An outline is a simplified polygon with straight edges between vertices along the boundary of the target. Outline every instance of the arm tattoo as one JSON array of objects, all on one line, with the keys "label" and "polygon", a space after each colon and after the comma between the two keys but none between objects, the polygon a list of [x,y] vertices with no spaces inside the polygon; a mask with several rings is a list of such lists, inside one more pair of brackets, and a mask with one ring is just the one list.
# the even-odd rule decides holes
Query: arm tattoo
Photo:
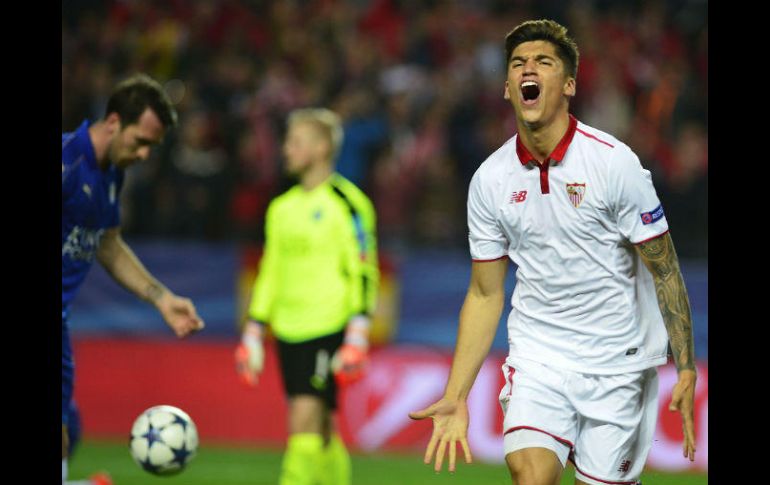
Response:
[{"label": "arm tattoo", "polygon": [[646,265],[653,275],[659,307],[668,333],[672,353],[678,370],[695,370],[694,345],[691,312],[686,289],[670,234],[667,234],[636,246]]},{"label": "arm tattoo", "polygon": [[161,297],[165,290],[159,285],[155,283],[150,283],[145,291],[145,294],[148,300],[153,303],[157,301]]}]

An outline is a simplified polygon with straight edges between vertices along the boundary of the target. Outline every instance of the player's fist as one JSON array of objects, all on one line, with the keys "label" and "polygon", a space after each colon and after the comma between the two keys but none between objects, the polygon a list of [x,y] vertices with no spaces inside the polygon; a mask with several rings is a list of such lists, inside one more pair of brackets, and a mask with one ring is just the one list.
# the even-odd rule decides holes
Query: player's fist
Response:
[{"label": "player's fist", "polygon": [[343,344],[335,354],[332,360],[332,370],[338,385],[343,386],[360,380],[363,376],[368,365],[368,351],[364,348],[349,344]]},{"label": "player's fist", "polygon": [[166,290],[156,303],[156,306],[166,322],[169,326],[179,338],[183,338],[203,329],[205,325],[203,321],[198,315],[194,305],[189,298],[180,297]]},{"label": "player's fist", "polygon": [[352,383],[362,378],[366,370],[368,363],[368,350],[370,319],[364,315],[358,315],[349,320],[346,330],[344,342],[332,358],[332,369],[335,379],[339,385],[344,385]]},{"label": "player's fist", "polygon": [[242,334],[241,341],[235,351],[236,370],[241,378],[247,385],[256,386],[258,382],[258,378],[263,369],[264,363],[263,325],[254,321],[248,321]]}]

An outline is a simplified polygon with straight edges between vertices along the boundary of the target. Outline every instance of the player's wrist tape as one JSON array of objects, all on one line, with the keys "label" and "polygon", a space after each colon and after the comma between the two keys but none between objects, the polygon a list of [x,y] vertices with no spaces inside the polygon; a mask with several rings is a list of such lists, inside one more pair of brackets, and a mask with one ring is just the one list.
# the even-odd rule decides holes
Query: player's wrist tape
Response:
[{"label": "player's wrist tape", "polygon": [[371,324],[371,320],[365,315],[356,315],[350,319],[347,325],[344,342],[346,344],[357,346],[357,347],[368,348],[369,340],[369,331]]}]

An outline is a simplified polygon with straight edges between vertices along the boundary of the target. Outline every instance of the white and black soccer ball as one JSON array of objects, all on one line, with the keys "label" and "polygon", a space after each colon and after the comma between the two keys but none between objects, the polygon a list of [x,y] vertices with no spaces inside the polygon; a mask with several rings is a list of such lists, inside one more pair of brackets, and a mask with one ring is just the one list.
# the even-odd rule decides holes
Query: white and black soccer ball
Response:
[{"label": "white and black soccer ball", "polygon": [[194,457],[197,451],[199,440],[196,426],[188,414],[176,407],[167,405],[159,405],[150,408],[141,413],[134,422],[132,427],[129,446],[131,455],[135,462],[145,470],[156,475],[172,475],[181,472]]}]

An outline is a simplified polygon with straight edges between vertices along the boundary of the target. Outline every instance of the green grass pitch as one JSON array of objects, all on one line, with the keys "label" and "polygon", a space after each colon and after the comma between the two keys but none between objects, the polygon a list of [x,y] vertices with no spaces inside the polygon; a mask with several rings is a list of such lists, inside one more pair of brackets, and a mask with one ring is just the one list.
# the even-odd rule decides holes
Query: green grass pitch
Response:
[{"label": "green grass pitch", "polygon": [[[80,444],[70,463],[69,480],[83,479],[100,469],[108,471],[117,485],[277,485],[281,455],[281,450],[208,444],[201,448],[187,469],[178,475],[170,477],[155,477],[142,470],[134,463],[129,454],[127,443],[113,440],[99,440],[89,439]],[[353,485],[511,485],[506,466],[476,463],[469,465],[459,462],[457,472],[452,476],[445,470],[436,475],[430,466],[422,464],[420,456],[389,453],[377,454],[353,454]],[[643,485],[704,485],[708,483],[707,474],[677,474],[650,471],[642,475]],[[569,465],[563,477],[562,485],[573,484],[574,471]]]}]

